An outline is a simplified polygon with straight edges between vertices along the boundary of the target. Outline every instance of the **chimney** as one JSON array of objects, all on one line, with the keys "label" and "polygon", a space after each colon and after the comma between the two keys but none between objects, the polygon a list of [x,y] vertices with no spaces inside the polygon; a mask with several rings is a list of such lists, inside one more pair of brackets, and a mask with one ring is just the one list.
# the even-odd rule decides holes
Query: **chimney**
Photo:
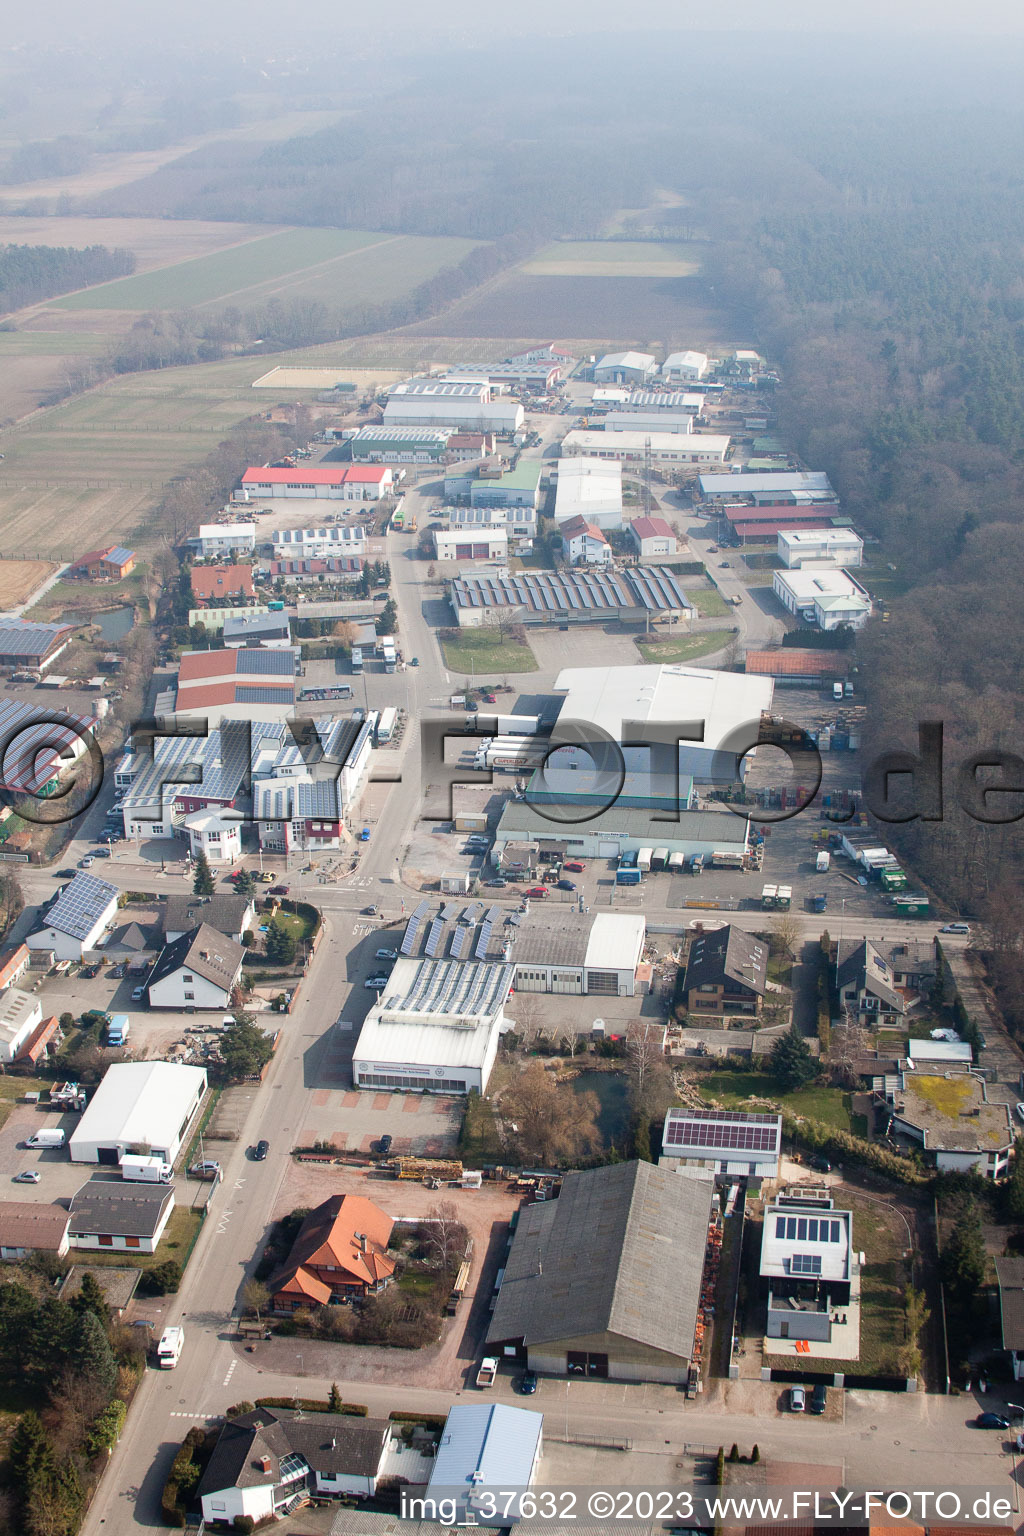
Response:
[{"label": "chimney", "polygon": [[361,1253],[366,1253],[367,1249],[367,1239],[365,1234],[355,1233],[354,1236]]},{"label": "chimney", "polygon": [[258,1459],[256,1464],[259,1470],[264,1473],[270,1473],[272,1464],[269,1456],[264,1455]]}]

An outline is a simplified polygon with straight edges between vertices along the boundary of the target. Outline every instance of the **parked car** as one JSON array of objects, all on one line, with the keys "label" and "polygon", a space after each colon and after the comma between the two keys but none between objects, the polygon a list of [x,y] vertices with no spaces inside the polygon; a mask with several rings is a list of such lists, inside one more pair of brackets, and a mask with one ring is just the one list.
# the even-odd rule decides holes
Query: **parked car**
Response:
[{"label": "parked car", "polygon": [[812,1154],[807,1157],[807,1165],[818,1172],[828,1173],[832,1171],[832,1164],[828,1159],[819,1154]]},{"label": "parked car", "polygon": [[497,696],[492,692],[485,692],[482,697],[484,701],[492,704],[497,702]]},{"label": "parked car", "polygon": [[517,1390],[522,1395],[534,1395],[537,1390],[537,1377],[535,1373],[531,1371],[526,1371],[520,1377],[517,1384]]},{"label": "parked car", "polygon": [[805,1389],[801,1386],[795,1385],[790,1388],[789,1395],[789,1407],[791,1412],[798,1412],[803,1413],[806,1408],[806,1396]]},{"label": "parked car", "polygon": [[90,868],[93,862],[93,857],[89,855],[86,855],[78,861],[78,869],[83,870]]},{"label": "parked car", "polygon": [[91,857],[94,859],[99,859],[110,858],[111,856],[109,848],[105,847],[98,847],[93,849]]},{"label": "parked car", "polygon": [[484,882],[485,886],[493,888],[502,888],[506,887],[508,882],[504,878],[496,877]]},{"label": "parked car", "polygon": [[63,869],[57,872],[57,878],[64,879],[74,879],[77,872],[73,869]]},{"label": "parked car", "polygon": [[576,890],[576,886],[573,881],[566,879],[559,879],[557,882],[557,888],[563,890],[572,891]]},{"label": "parked car", "polygon": [[362,915],[367,915],[372,916],[376,915],[378,909],[376,904],[371,904],[361,910]]},{"label": "parked car", "polygon": [[389,979],[387,975],[383,974],[378,974],[368,978],[364,982],[364,989],[380,990],[386,987]]},{"label": "parked car", "polygon": [[132,989],[131,1000],[134,1002],[142,1001],[146,995],[146,988],[143,984]]},{"label": "parked car", "polygon": [[545,886],[535,886],[528,889],[525,893],[527,897],[544,898],[550,893]]},{"label": "parked car", "polygon": [[942,926],[939,931],[942,933],[970,936],[970,927],[967,923],[961,922],[951,922]]},{"label": "parked car", "polygon": [[810,1412],[815,1415],[821,1415],[825,1413],[827,1405],[827,1386],[823,1383],[818,1383],[813,1390],[810,1405]]},{"label": "parked car", "polygon": [[390,1152],[393,1141],[391,1134],[386,1133],[378,1139],[378,1154],[385,1157]]},{"label": "parked car", "polygon": [[398,951],[394,949],[385,948],[381,948],[376,951],[376,958],[381,960],[394,961],[398,960]]},{"label": "parked car", "polygon": [[256,1145],[253,1154],[254,1160],[259,1161],[266,1160],[269,1150],[269,1144],[265,1139],[261,1139]]},{"label": "parked car", "polygon": [[1015,1108],[1018,1119],[1024,1122],[1024,1103],[1019,1103],[1016,1104]]},{"label": "parked car", "polygon": [[467,699],[464,706],[466,712],[476,712],[480,709],[477,700]]},{"label": "parked car", "polygon": [[35,1170],[24,1170],[13,1177],[12,1182],[38,1184],[40,1181],[40,1174]]},{"label": "parked car", "polygon": [[586,867],[584,863],[579,861],[567,861],[563,866],[565,870],[575,873],[583,873]]},{"label": "parked car", "polygon": [[1006,1430],[1010,1427],[1009,1422],[1005,1417],[991,1412],[983,1412],[977,1416],[974,1422],[979,1429],[992,1430]]},{"label": "parked car", "polygon": [[273,895],[284,896],[288,895],[290,888],[288,885],[276,885],[271,887],[269,894]]}]

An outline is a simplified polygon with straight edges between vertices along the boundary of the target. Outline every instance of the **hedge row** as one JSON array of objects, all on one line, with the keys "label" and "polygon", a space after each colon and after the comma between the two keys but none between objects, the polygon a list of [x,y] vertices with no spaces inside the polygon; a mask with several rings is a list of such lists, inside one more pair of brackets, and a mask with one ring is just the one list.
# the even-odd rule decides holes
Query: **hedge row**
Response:
[{"label": "hedge row", "polygon": [[394,1410],[389,1415],[389,1421],[411,1424],[416,1424],[439,1430],[443,1430],[446,1420],[445,1415],[439,1415],[421,1412]]},{"label": "hedge row", "polygon": [[256,1407],[299,1409],[311,1412],[326,1413],[334,1411],[344,1415],[366,1417],[369,1411],[367,1405],[353,1404],[343,1404],[340,1409],[332,1410],[327,1401],[283,1396],[270,1396],[256,1399]]},{"label": "hedge row", "polygon": [[917,1186],[927,1182],[929,1176],[916,1160],[899,1156],[882,1147],[816,1120],[804,1118],[797,1119],[783,1114],[783,1131],[796,1142],[810,1150],[830,1154],[838,1160],[843,1159],[857,1162],[897,1182]]},{"label": "hedge row", "polygon": [[194,1426],[187,1434],[173,1461],[161,1495],[161,1511],[165,1524],[173,1528],[184,1529],[186,1522],[186,1511],[181,1495],[181,1484],[185,1485],[186,1497],[198,1480],[194,1464],[196,1452],[203,1447],[206,1437],[205,1430]]}]

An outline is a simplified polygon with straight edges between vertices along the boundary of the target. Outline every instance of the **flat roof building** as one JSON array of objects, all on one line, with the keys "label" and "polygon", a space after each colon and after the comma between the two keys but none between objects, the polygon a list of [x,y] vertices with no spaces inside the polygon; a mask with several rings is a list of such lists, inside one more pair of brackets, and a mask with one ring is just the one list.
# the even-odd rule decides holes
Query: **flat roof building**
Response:
[{"label": "flat roof building", "polygon": [[641,624],[647,617],[689,618],[693,610],[675,574],[667,568],[654,566],[617,571],[609,569],[521,572],[513,574],[467,574],[452,580],[448,595],[460,627],[482,627],[490,623],[493,609],[516,609],[520,622],[527,626],[551,623],[590,624],[609,619]]},{"label": "flat roof building", "polygon": [[125,1153],[143,1149],[173,1164],[194,1120],[208,1085],[205,1068],[155,1061],[110,1065],[69,1140],[71,1161],[117,1166]]},{"label": "flat roof building", "polygon": [[747,849],[748,823],[727,810],[680,810],[669,819],[663,813],[656,819],[651,810],[613,804],[608,809],[595,811],[593,805],[582,804],[575,821],[569,819],[574,809],[569,801],[559,817],[552,816],[550,806],[531,803],[532,796],[505,804],[495,834],[494,851],[500,857],[507,845],[534,845],[541,854],[585,858],[617,859],[624,853],[662,846],[687,858],[699,855],[709,858],[715,850],[743,857]]},{"label": "flat roof building", "polygon": [[863,561],[863,540],[849,527],[831,527],[824,529],[784,529],[777,533],[777,554],[787,568],[793,569],[810,564],[859,568]]},{"label": "flat roof building", "polygon": [[652,463],[679,467],[720,464],[726,461],[731,439],[727,435],[692,433],[683,435],[660,431],[623,430],[612,433],[575,429],[566,434],[561,446],[562,457],[583,455],[600,458],[617,458],[625,462],[644,462],[649,451]]},{"label": "flat roof building", "polygon": [[529,508],[536,511],[540,498],[540,481],[543,470],[542,461],[535,459],[521,459],[515,467],[494,478],[475,477],[470,484],[470,507],[475,508]]},{"label": "flat roof building", "polygon": [[484,1092],[495,1059],[499,1037],[508,1026],[503,1009],[515,976],[512,964],[401,959],[395,965],[361,1029],[351,1068],[356,1088],[448,1093]]},{"label": "flat roof building", "polygon": [[635,996],[637,972],[642,960],[646,935],[646,921],[642,914],[607,913],[592,917],[543,913],[516,926],[509,953],[516,966],[515,987],[518,992],[613,996]]},{"label": "flat roof building", "polygon": [[881,1097],[891,1114],[891,1129],[922,1145],[929,1162],[939,1170],[973,1171],[995,1182],[1007,1173],[1014,1134],[1009,1104],[988,1102],[986,1082],[972,1072],[949,1069],[944,1074],[901,1070],[894,1081],[886,1078]]},{"label": "flat roof building", "polygon": [[680,1178],[675,1172],[635,1161],[566,1174],[558,1200],[522,1207],[487,1335],[487,1348],[548,1374],[684,1384],[697,1360],[695,1344],[713,1187],[711,1177]]},{"label": "flat roof building", "polygon": [[827,631],[845,624],[854,629],[860,629],[871,615],[872,602],[868,591],[844,570],[811,566],[805,569],[777,570],[773,573],[773,592],[788,612],[798,614],[816,627]]},{"label": "flat roof building", "polygon": [[255,547],[256,535],[256,525],[252,522],[200,525],[197,537],[188,541],[203,558],[217,557],[234,553],[252,553]]},{"label": "flat roof building", "polygon": [[802,1201],[797,1195],[783,1195],[765,1210],[759,1270],[768,1292],[767,1337],[829,1343],[837,1320],[836,1310],[849,1306],[857,1265],[853,1247],[852,1212],[833,1208],[831,1199]]},{"label": "flat roof building", "polygon": [[620,462],[610,462],[581,456],[561,459],[558,466],[554,515],[556,523],[560,524],[580,516],[603,529],[619,529],[622,525],[622,468]]},{"label": "flat roof building", "polygon": [[454,1517],[451,1523],[491,1526],[508,1525],[516,1516],[504,1516],[504,1502],[496,1499],[497,1490],[526,1491],[533,1482],[541,1458],[543,1414],[499,1403],[454,1405],[448,1413],[426,1490],[426,1500],[455,1499]]},{"label": "flat roof building", "polygon": [[609,433],[624,433],[633,434],[642,433],[684,435],[693,434],[693,414],[686,412],[672,412],[667,409],[654,409],[646,411],[609,411],[604,418],[604,430]]},{"label": "flat roof building", "polygon": [[788,471],[783,473],[774,472],[717,474],[713,473],[702,474],[698,480],[698,488],[702,497],[709,501],[734,501],[761,493],[771,497],[785,494],[802,493],[834,501],[836,496],[826,473],[811,471]]}]

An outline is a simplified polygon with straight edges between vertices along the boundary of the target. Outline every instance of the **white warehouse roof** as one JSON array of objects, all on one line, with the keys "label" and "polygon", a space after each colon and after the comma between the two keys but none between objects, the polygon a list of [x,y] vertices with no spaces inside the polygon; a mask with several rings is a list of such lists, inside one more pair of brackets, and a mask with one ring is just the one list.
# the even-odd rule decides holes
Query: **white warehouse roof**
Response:
[{"label": "white warehouse roof", "polygon": [[559,460],[554,517],[559,524],[581,515],[588,520],[601,516],[622,519],[622,467],[620,462],[595,459],[583,456]]},{"label": "white warehouse roof", "polygon": [[183,1124],[196,1100],[206,1086],[207,1076],[205,1068],[154,1061],[115,1064],[108,1068],[93,1098],[71,1135],[70,1142],[72,1160],[76,1162],[76,1145],[86,1149],[96,1145],[135,1144],[177,1148]]},{"label": "white warehouse roof", "polygon": [[679,665],[642,665],[638,666],[566,668],[557,675],[553,691],[567,695],[559,713],[569,720],[596,722],[617,741],[621,740],[624,722],[676,723],[697,720],[705,721],[703,749],[715,750],[736,726],[756,721],[772,706],[773,680]]},{"label": "white warehouse roof", "polygon": [[642,915],[619,913],[610,914],[604,913],[594,918],[588,940],[584,964],[588,968],[613,970],[634,971],[642,956],[646,932],[646,918]]},{"label": "white warehouse roof", "polygon": [[454,1405],[449,1411],[428,1484],[428,1497],[432,1488],[437,1496],[443,1489],[450,1497],[453,1490],[469,1497],[477,1485],[492,1489],[513,1489],[529,1487],[539,1451],[543,1421],[541,1413],[499,1403]]}]

